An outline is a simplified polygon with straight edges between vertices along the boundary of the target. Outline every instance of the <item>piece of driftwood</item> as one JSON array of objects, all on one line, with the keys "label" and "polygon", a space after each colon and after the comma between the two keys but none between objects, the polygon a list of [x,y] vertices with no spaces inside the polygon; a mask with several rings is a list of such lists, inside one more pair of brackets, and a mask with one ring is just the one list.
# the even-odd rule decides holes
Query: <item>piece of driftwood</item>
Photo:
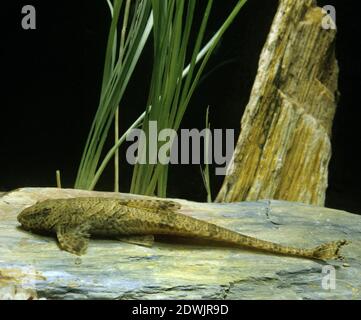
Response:
[{"label": "piece of driftwood", "polygon": [[250,98],[241,122],[241,133],[235,149],[232,169],[226,177],[217,198],[218,202],[249,201],[261,199],[275,199],[300,202],[317,205],[324,205],[328,176],[328,166],[331,155],[330,135],[337,102],[338,65],[336,60],[334,46],[336,31],[332,29],[325,29],[321,26],[326,16],[313,0],[281,0],[269,35],[260,59],[258,72]]},{"label": "piece of driftwood", "polygon": [[25,188],[9,193],[0,198],[0,299],[23,299],[34,298],[57,299],[87,299],[91,298],[122,299],[325,299],[361,299],[361,217],[345,212],[289,202],[265,201],[224,204],[208,204],[177,200],[182,206],[181,212],[221,225],[241,233],[284,244],[310,248],[322,242],[345,238],[353,242],[342,250],[347,259],[345,262],[333,262],[329,265],[314,261],[298,258],[270,255],[235,248],[217,247],[202,244],[156,242],[152,249],[113,240],[91,240],[87,254],[79,257],[58,249],[55,238],[32,234],[20,229],[16,217],[21,210],[40,200],[51,198],[66,198],[83,196],[126,197],[137,197],[133,195],[49,188]]}]

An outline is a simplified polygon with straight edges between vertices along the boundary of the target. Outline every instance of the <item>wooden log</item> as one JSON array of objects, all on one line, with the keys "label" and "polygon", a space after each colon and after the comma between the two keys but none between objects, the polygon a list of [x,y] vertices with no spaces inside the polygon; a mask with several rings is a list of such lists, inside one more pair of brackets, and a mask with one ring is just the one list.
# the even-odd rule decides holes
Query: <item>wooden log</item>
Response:
[{"label": "wooden log", "polygon": [[[133,195],[48,188],[24,188],[0,197],[0,299],[26,299],[30,298],[55,299],[258,299],[361,299],[361,217],[345,212],[301,204],[277,201],[264,201],[227,204],[214,204],[198,203],[175,199],[183,206],[180,212],[224,226],[238,232],[283,244],[304,247],[311,247],[323,242],[346,238],[353,242],[343,249],[347,264],[333,262],[328,266],[320,262],[298,258],[270,255],[235,248],[215,247],[205,244],[156,242],[152,249],[111,240],[91,240],[87,254],[80,258],[59,249],[54,238],[32,234],[20,229],[16,217],[21,210],[41,200],[52,198],[66,198],[83,196],[124,197],[137,197]],[[330,275],[328,270],[334,270],[336,288],[331,287],[326,277]]]},{"label": "wooden log", "polygon": [[225,179],[217,198],[217,202],[248,201],[263,199],[276,199],[301,202],[323,206],[327,187],[329,161],[331,156],[330,134],[337,103],[337,89],[338,69],[334,47],[336,30],[322,28],[322,22],[325,16],[321,8],[317,7],[314,0],[281,0],[269,35],[260,59],[258,72],[250,98],[241,123],[241,132],[234,154],[232,167]]}]

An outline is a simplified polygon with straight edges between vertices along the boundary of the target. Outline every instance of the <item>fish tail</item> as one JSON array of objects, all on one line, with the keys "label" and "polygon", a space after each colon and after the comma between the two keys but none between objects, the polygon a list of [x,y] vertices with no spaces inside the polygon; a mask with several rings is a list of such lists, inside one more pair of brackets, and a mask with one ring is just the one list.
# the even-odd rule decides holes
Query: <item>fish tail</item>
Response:
[{"label": "fish tail", "polygon": [[346,240],[338,240],[340,241],[335,241],[326,243],[318,246],[313,249],[310,250],[310,256],[313,258],[321,260],[344,260],[344,258],[340,253],[340,249],[345,245],[349,244],[350,242]]},{"label": "fish tail", "polygon": [[239,245],[260,250],[266,252],[284,255],[308,258],[327,261],[328,260],[343,260],[344,258],[340,253],[340,249],[345,245],[349,244],[350,242],[346,240],[342,240],[325,243],[311,249],[291,247],[282,245],[267,241],[245,236],[239,234],[237,241]]}]

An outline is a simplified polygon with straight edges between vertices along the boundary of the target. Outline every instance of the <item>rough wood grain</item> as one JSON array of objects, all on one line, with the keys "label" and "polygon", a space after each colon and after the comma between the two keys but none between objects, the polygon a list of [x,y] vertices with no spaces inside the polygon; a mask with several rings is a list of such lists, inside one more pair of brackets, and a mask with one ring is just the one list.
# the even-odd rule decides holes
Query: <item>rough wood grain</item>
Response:
[{"label": "rough wood grain", "polygon": [[323,13],[313,0],[281,0],[269,35],[260,59],[257,77],[241,123],[241,132],[233,158],[234,166],[226,177],[217,198],[218,202],[226,202],[265,199],[276,199],[300,202],[324,206],[328,175],[328,166],[331,155],[330,135],[337,102],[337,90],[338,68],[334,50],[335,30],[326,30],[322,28]]},{"label": "rough wood grain", "polygon": [[289,202],[267,201],[227,204],[207,204],[177,200],[182,206],[182,212],[226,227],[236,231],[276,242],[303,247],[313,246],[321,242],[344,238],[351,240],[352,244],[346,247],[343,252],[346,257],[348,266],[336,262],[336,290],[322,289],[323,269],[324,265],[310,260],[262,254],[233,248],[224,248],[181,243],[156,243],[152,249],[110,240],[91,240],[87,255],[80,258],[58,249],[54,238],[30,234],[18,228],[17,215],[22,209],[40,200],[51,198],[67,198],[79,196],[136,197],[132,195],[47,188],[24,188],[0,197],[0,298],[86,299],[91,298],[124,299],[325,299],[361,299],[361,217],[345,212]]}]

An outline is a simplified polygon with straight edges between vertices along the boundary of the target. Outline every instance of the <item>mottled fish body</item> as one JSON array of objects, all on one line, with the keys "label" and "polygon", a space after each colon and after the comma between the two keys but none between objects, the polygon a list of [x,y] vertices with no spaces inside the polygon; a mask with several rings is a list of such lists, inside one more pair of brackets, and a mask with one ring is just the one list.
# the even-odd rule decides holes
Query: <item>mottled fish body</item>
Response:
[{"label": "mottled fish body", "polygon": [[56,234],[61,248],[74,254],[81,255],[85,253],[91,236],[115,237],[120,240],[142,245],[151,245],[155,235],[166,235],[215,241],[243,248],[258,250],[270,253],[324,260],[343,258],[339,253],[340,248],[349,242],[343,240],[326,243],[312,249],[297,248],[286,246],[244,235],[220,226],[179,213],[180,205],[174,201],[162,200],[127,199],[88,197],[66,199],[55,199],[45,200],[23,210],[18,216],[18,220],[24,229],[36,232],[50,232]]}]

